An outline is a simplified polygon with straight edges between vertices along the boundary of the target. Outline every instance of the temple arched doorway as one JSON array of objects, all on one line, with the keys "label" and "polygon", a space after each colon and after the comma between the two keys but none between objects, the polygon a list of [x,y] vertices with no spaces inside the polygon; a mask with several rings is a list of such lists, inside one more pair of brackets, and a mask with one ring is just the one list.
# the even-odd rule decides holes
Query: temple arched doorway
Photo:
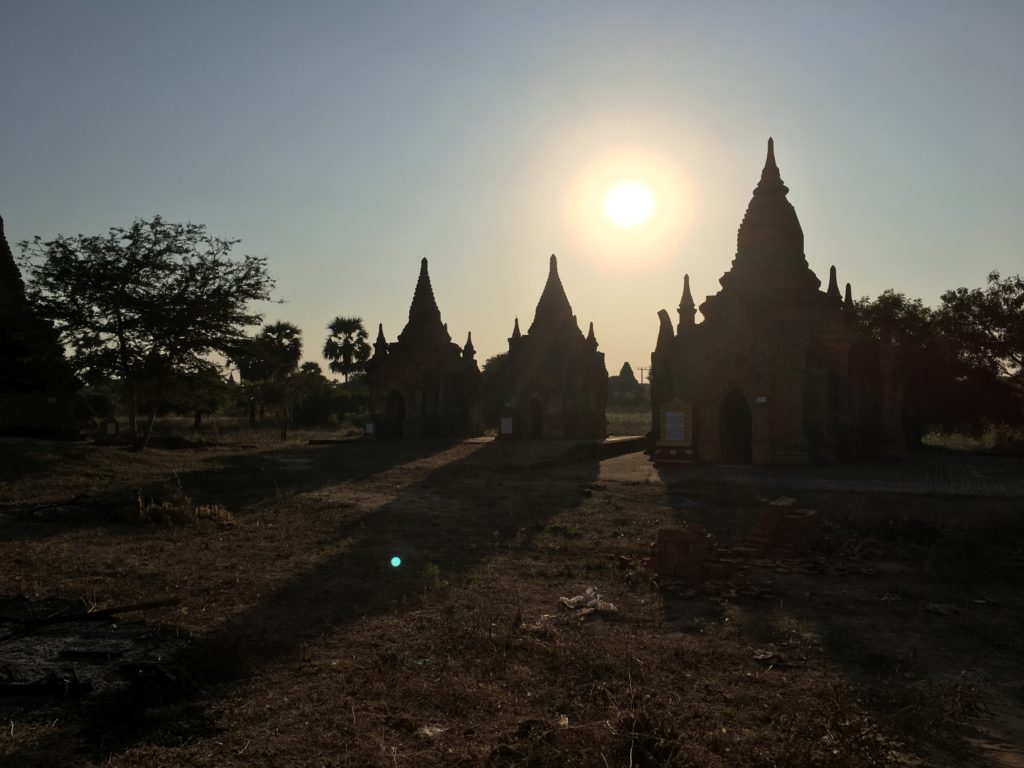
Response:
[{"label": "temple arched doorway", "polygon": [[720,461],[726,464],[750,464],[752,460],[752,417],[749,405],[745,397],[738,390],[732,389],[722,400],[719,411]]}]

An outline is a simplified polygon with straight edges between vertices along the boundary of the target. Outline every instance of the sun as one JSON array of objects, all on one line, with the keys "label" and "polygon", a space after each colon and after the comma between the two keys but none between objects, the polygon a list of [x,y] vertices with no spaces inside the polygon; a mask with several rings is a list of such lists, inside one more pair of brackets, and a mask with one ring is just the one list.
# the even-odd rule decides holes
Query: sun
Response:
[{"label": "sun", "polygon": [[623,179],[614,183],[604,196],[603,203],[603,210],[610,221],[617,227],[624,229],[630,229],[638,227],[648,221],[653,215],[655,210],[654,197],[649,187],[641,181],[630,179]]}]

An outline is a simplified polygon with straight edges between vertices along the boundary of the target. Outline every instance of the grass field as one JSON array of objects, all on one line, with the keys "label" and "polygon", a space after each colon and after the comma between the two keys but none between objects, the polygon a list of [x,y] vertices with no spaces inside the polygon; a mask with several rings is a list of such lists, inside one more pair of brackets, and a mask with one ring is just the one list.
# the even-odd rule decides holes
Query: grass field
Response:
[{"label": "grass field", "polygon": [[[692,585],[657,583],[643,562],[660,527],[701,523],[724,548],[744,541],[768,495],[716,485],[617,481],[596,461],[559,461],[564,445],[424,442],[305,445],[298,434],[284,444],[252,434],[250,442],[139,452],[79,443],[0,441],[0,718],[0,765],[208,766],[241,765],[418,766],[881,766],[1021,764],[1024,657],[1020,632],[1024,541],[1018,501],[816,492],[798,499],[822,514],[824,541],[807,557],[742,563],[731,580]],[[585,618],[558,603],[591,585],[618,610]],[[169,603],[89,622],[81,613],[155,602]]]}]

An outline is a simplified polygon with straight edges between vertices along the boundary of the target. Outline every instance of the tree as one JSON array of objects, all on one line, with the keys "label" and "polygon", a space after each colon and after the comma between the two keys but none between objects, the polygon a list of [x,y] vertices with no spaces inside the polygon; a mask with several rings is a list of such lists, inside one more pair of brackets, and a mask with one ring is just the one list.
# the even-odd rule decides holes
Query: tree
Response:
[{"label": "tree", "polygon": [[363,371],[370,354],[370,347],[368,343],[368,336],[361,319],[357,317],[344,317],[338,316],[328,326],[329,333],[323,349],[323,356],[330,361],[328,366],[332,372],[342,374],[348,383],[351,374]]},{"label": "tree", "polygon": [[23,263],[31,279],[29,295],[41,312],[57,328],[62,342],[73,351],[69,360],[86,382],[113,378],[127,389],[130,431],[136,436],[139,395],[145,388],[152,404],[140,447],[146,447],[152,434],[153,422],[164,390],[171,378],[202,371],[212,353],[228,353],[244,335],[244,327],[260,322],[262,315],[249,309],[250,302],[268,299],[273,282],[266,272],[266,258],[245,256],[240,260],[230,259],[231,250],[239,241],[209,236],[204,225],[170,223],[155,215],[150,221],[136,219],[128,228],[112,227],[105,236],[63,236],[44,242],[39,237],[19,243]]},{"label": "tree", "polygon": [[164,397],[169,409],[180,414],[192,413],[193,419],[192,431],[199,431],[202,427],[203,418],[215,412],[230,401],[235,387],[224,378],[219,366],[211,362],[197,371],[171,378],[167,385]]},{"label": "tree", "polygon": [[254,426],[256,405],[262,412],[265,403],[279,407],[282,422],[281,429],[282,440],[286,439],[289,419],[290,397],[295,383],[292,379],[298,368],[302,349],[301,330],[292,323],[280,321],[263,327],[260,333],[239,343],[231,353],[231,358],[238,367],[243,383],[250,388],[250,424]]},{"label": "tree", "polygon": [[498,425],[509,394],[506,373],[508,358],[508,352],[498,354],[487,359],[481,370],[481,414],[485,425],[492,427]]},{"label": "tree", "polygon": [[937,313],[937,321],[944,335],[957,340],[960,353],[973,365],[990,368],[998,372],[1000,376],[1020,382],[1024,368],[1024,279],[1019,274],[1002,279],[997,271],[988,274],[987,287],[974,289],[958,288],[944,293],[941,298],[942,304]]},{"label": "tree", "polygon": [[855,309],[858,325],[866,335],[898,349],[902,363],[904,391],[904,426],[909,442],[918,444],[929,428],[977,433],[994,423],[1020,423],[1020,395],[996,360],[994,352],[984,353],[981,342],[981,331],[963,305],[970,304],[981,313],[978,291],[959,290],[944,293],[942,306],[936,310],[927,307],[918,299],[909,299],[903,294],[888,289],[875,300],[864,298],[858,301]]}]

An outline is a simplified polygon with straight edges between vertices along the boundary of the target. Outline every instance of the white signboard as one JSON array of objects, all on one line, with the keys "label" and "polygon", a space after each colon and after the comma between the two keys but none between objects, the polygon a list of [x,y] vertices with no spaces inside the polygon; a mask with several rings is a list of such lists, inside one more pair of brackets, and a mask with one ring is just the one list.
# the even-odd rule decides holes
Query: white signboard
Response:
[{"label": "white signboard", "polygon": [[665,432],[664,439],[668,441],[679,442],[685,442],[688,438],[686,434],[686,421],[684,412],[672,411],[664,412],[665,426]]}]

